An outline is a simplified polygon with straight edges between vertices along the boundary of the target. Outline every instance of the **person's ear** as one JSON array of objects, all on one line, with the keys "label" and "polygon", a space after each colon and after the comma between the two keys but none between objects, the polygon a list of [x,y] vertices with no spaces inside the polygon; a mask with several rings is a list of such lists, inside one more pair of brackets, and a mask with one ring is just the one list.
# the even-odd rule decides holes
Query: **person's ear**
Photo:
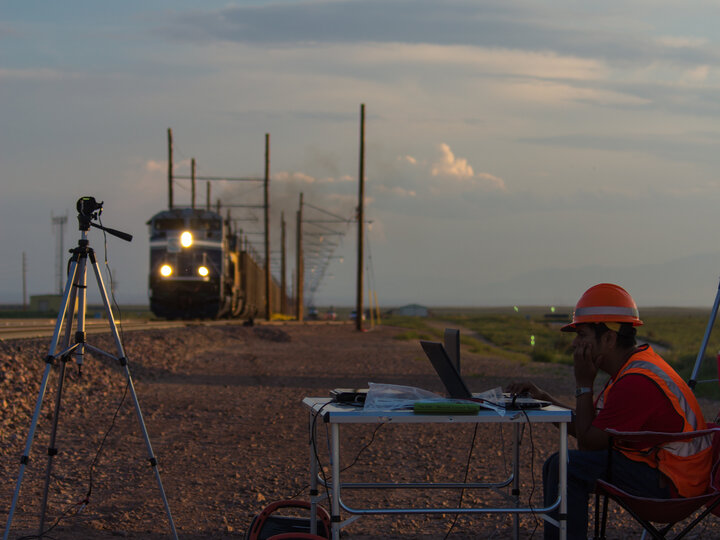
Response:
[{"label": "person's ear", "polygon": [[614,331],[610,330],[601,335],[600,340],[602,345],[607,348],[611,350],[615,348],[616,346],[618,334]]}]

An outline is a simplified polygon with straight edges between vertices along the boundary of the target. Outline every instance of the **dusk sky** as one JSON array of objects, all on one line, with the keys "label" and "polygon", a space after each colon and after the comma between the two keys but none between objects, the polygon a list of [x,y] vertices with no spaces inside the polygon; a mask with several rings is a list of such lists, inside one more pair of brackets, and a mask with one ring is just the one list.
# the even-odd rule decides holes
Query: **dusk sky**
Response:
[{"label": "dusk sky", "polygon": [[[75,200],[88,194],[104,201],[103,224],[135,235],[131,244],[108,236],[107,253],[119,304],[147,302],[148,218],[167,207],[167,128],[174,130],[176,175],[190,175],[190,159],[195,157],[199,176],[261,177],[264,173],[265,133],[270,133],[273,258],[279,257],[280,211],[285,212],[292,258],[299,192],[310,204],[350,219],[357,204],[360,104],[366,107],[366,219],[370,222],[368,275],[382,307],[416,303],[432,306],[572,305],[587,287],[605,280],[626,286],[640,306],[713,306],[720,271],[720,3],[707,1],[632,0],[599,2],[555,1],[306,0],[246,1],[135,0],[107,2],[69,0],[0,3],[0,231],[0,303],[22,303],[22,253],[26,253],[28,295],[57,292],[56,237],[51,217],[67,214],[65,250],[78,242]],[[354,305],[357,225],[350,224],[314,300],[317,305]],[[260,184],[215,183],[211,196],[233,204],[260,202]],[[177,180],[175,204],[190,204],[189,182]],[[103,234],[92,229],[89,240],[105,265]],[[205,185],[198,186],[198,203],[205,203]]]}]

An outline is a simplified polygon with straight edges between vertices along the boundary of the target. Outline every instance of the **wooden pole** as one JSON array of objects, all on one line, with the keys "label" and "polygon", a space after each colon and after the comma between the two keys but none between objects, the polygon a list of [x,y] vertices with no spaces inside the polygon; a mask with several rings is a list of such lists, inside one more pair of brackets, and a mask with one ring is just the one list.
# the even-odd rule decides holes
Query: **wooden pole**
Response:
[{"label": "wooden pole", "polygon": [[169,127],[167,131],[168,137],[168,208],[173,210],[173,146],[172,131]]},{"label": "wooden pole", "polygon": [[286,287],[287,289],[286,276],[286,223],[284,217],[284,211],[281,214],[281,275],[280,308],[283,315],[287,314],[287,294]]},{"label": "wooden pole", "polygon": [[299,210],[297,211],[296,242],[296,300],[296,317],[298,321],[303,321],[303,282],[304,278],[303,263],[302,224],[303,198],[303,193],[300,193],[299,198]]},{"label": "wooden pole", "polygon": [[195,158],[191,158],[191,208],[195,210],[196,194],[196,163]]},{"label": "wooden pole", "polygon": [[359,170],[359,188],[357,218],[358,222],[357,268],[356,320],[356,329],[361,332],[363,328],[362,316],[363,314],[363,274],[364,252],[364,158],[364,143],[365,105],[361,103],[360,116],[360,135]]},{"label": "wooden pole", "polygon": [[22,253],[22,275],[23,307],[23,311],[27,310],[27,262],[26,253],[24,250]]},{"label": "wooden pole", "polygon": [[270,146],[270,134],[266,132],[265,139],[265,168],[264,191],[264,211],[265,233],[265,289],[266,311],[266,318],[269,322],[272,316],[271,299],[271,272],[270,249],[270,232],[269,209],[269,190]]},{"label": "wooden pole", "polygon": [[211,206],[211,184],[209,180],[206,183],[206,210],[210,212]]}]

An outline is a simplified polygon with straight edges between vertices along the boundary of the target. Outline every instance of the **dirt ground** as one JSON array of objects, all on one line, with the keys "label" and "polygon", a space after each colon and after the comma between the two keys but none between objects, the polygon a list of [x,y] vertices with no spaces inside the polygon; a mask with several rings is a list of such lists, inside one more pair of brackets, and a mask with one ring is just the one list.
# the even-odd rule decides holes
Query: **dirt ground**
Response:
[{"label": "dirt ground", "polygon": [[[403,330],[385,326],[361,333],[348,324],[288,324],[249,327],[189,325],[182,329],[125,333],[122,338],[142,413],[179,538],[188,539],[243,538],[253,517],[273,500],[308,497],[309,467],[308,412],[301,403],[305,396],[325,396],[335,387],[366,387],[369,382],[411,385],[442,393],[441,384],[417,342],[393,339]],[[113,360],[98,354],[87,354],[80,377],[75,362],[68,362],[51,476],[45,528],[55,525],[46,537],[55,539],[170,538],[170,526],[122,368]],[[357,425],[342,428],[343,460],[343,481],[463,481],[470,451],[468,478],[477,481],[502,479],[510,466],[511,431],[496,425],[480,425],[476,434],[472,425]],[[44,370],[49,340],[0,341],[0,515],[4,528]],[[59,367],[50,368],[48,385],[9,538],[37,535]],[[483,391],[519,378],[530,378],[572,404],[574,385],[571,369],[560,365],[519,363],[462,352],[463,372],[473,391]],[[453,515],[365,516],[343,529],[344,538],[443,538],[452,526]],[[349,506],[400,505],[485,506],[500,502],[499,495],[457,490],[383,492],[374,498],[367,490],[345,491],[343,497]],[[542,462],[557,448],[557,429],[537,424],[523,430],[521,450],[521,499],[540,506]],[[511,538],[511,518],[490,514],[459,517],[448,538]],[[640,529],[613,506],[611,539],[639,535]],[[532,515],[521,518],[521,538],[542,538],[542,523]],[[328,466],[326,428],[319,426],[317,442],[322,466]],[[115,354],[116,348],[109,335],[90,336],[90,344]],[[720,528],[715,521],[693,538],[720,538]],[[714,417],[718,404],[705,403],[706,411]],[[88,493],[89,504],[77,512]]]}]

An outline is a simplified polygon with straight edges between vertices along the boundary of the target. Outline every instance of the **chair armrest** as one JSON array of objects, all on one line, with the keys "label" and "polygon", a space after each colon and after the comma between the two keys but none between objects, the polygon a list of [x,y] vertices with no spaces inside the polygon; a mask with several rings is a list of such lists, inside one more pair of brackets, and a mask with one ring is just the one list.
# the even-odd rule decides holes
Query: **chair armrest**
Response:
[{"label": "chair armrest", "polygon": [[605,430],[615,441],[645,447],[652,447],[668,443],[690,440],[699,437],[710,435],[720,434],[720,427],[710,423],[707,429],[688,432],[674,432],[670,433],[666,432],[641,431],[631,432],[623,432],[612,429]]}]

